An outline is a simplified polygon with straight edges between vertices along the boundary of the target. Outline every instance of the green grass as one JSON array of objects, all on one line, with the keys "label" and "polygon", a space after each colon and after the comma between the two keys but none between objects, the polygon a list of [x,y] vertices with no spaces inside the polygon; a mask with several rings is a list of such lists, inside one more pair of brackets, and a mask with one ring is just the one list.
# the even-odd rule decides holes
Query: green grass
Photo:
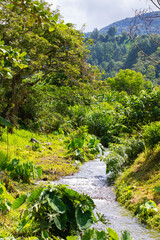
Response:
[{"label": "green grass", "polygon": [[147,216],[147,221],[140,215],[140,221],[147,223],[150,227],[154,228],[160,232],[160,188],[159,190],[160,184],[160,144],[153,151],[149,150],[144,153],[141,153],[132,166],[125,171],[116,181],[116,187],[117,200],[128,208],[136,214],[138,213],[139,206],[144,202],[150,200],[155,202],[157,206],[158,211],[151,216]]},{"label": "green grass", "polygon": [[[62,176],[71,175],[78,171],[77,167],[73,164],[71,159],[68,159],[67,154],[67,150],[65,149],[64,140],[65,137],[62,135],[48,134],[49,135],[39,134],[24,130],[15,129],[13,134],[7,134],[7,130],[5,128],[1,137],[0,138],[0,163],[4,160],[11,160],[14,158],[18,158],[22,162],[32,161],[36,166],[42,166],[42,174],[41,179],[37,179],[29,184],[18,182],[11,180],[6,172],[0,174],[0,180],[4,182],[7,190],[11,196],[12,200],[21,195],[25,193],[32,192],[37,186],[36,181],[41,180],[45,180],[44,184],[46,185],[48,181],[58,179]],[[10,210],[8,213],[4,214],[0,211],[0,237],[8,237],[13,235],[17,238],[17,228],[20,217],[21,210]],[[36,144],[31,142],[31,138],[35,138],[40,144]],[[24,238],[19,237],[23,240]]]},{"label": "green grass", "polygon": [[[71,160],[66,158],[66,150],[63,141],[64,136],[60,135],[48,134],[49,135],[38,134],[24,130],[20,130],[16,129],[14,134],[10,134],[9,133],[7,137],[7,131],[5,130],[2,135],[0,141],[0,163],[4,159],[8,158],[9,159],[18,158],[22,162],[33,161],[34,164],[38,166],[42,166],[42,175],[41,179],[49,180],[53,180],[57,179],[61,176],[68,175],[72,174],[77,171],[76,167],[73,165]],[[32,143],[30,138],[34,138],[40,143]]]}]

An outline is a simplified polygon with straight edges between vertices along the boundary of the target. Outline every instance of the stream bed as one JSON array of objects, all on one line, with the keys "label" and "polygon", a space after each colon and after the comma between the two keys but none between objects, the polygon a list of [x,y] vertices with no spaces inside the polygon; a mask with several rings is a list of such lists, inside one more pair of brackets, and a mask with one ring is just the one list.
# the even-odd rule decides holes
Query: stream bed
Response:
[{"label": "stream bed", "polygon": [[[105,171],[106,167],[104,162],[97,158],[97,159],[84,163],[81,167],[79,172],[71,176],[64,177],[57,181],[53,182],[55,184],[61,183],[67,185],[78,192],[88,194],[94,201],[96,205],[96,211],[100,213],[104,214],[109,221],[108,227],[113,228],[120,236],[122,231],[126,230],[130,232],[131,235],[134,240],[146,240],[155,239],[160,240],[160,234],[153,230],[147,228],[141,224],[139,222],[137,218],[131,214],[128,210],[121,206],[116,202],[116,198],[113,190],[113,186],[109,186],[107,179],[107,176]],[[105,229],[105,226],[100,224],[98,225],[96,224],[95,228],[101,229]]]}]

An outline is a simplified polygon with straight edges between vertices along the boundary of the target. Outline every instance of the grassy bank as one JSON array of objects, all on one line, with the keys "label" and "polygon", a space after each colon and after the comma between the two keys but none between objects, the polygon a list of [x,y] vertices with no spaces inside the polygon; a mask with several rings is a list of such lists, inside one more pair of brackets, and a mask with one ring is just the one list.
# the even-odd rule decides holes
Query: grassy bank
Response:
[{"label": "grassy bank", "polygon": [[[31,180],[29,183],[25,183],[20,180],[19,181],[15,181],[9,177],[10,172],[2,170],[0,174],[0,187],[1,191],[0,206],[2,211],[4,206],[4,211],[0,212],[0,236],[16,236],[17,228],[20,217],[20,210],[15,210],[11,209],[8,203],[12,203],[15,198],[25,193],[32,192],[37,186],[34,181],[40,180],[47,181],[59,179],[61,176],[70,175],[78,171],[78,168],[73,164],[72,160],[68,158],[67,153],[64,142],[64,135],[49,134],[49,135],[38,134],[24,130],[20,130],[16,129],[14,134],[7,134],[7,130],[3,130],[0,139],[0,162],[1,166],[3,161],[10,161],[13,159],[18,159],[20,164],[27,163],[28,161],[32,162],[36,167],[41,166],[42,172],[40,179]],[[3,182],[1,185],[1,180]]]},{"label": "grassy bank", "polygon": [[147,224],[148,226],[160,231],[160,146],[158,146],[152,150],[147,150],[139,155],[133,165],[129,168],[117,179],[116,184],[116,189],[117,201],[126,206],[130,210],[138,217],[140,221]]},{"label": "grassy bank", "polygon": [[0,140],[0,153],[1,161],[6,158],[11,159],[15,158],[19,159],[21,163],[31,161],[37,166],[42,166],[42,173],[41,180],[52,180],[59,179],[59,177],[72,174],[77,171],[76,167],[72,163],[71,159],[68,159],[66,155],[67,153],[64,143],[64,136],[62,135],[49,134],[49,135],[38,134],[24,130],[15,130],[15,134],[7,134],[6,130],[3,133]]}]

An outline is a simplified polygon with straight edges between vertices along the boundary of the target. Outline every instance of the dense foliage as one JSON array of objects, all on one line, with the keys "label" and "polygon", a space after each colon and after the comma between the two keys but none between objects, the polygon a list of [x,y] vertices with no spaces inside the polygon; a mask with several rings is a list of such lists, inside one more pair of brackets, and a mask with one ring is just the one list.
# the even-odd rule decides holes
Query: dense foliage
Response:
[{"label": "dense foliage", "polygon": [[97,136],[88,134],[88,130],[87,128],[82,126],[82,127],[73,132],[69,135],[69,139],[65,141],[68,151],[69,156],[73,159],[75,160],[75,159],[80,161],[82,162],[86,161],[90,159],[94,159],[95,155],[101,154],[102,155],[104,151],[104,147],[96,137]]},{"label": "dense foliage", "polygon": [[63,237],[73,234],[78,233],[90,227],[95,220],[93,211],[95,207],[94,203],[90,197],[86,195],[82,195],[74,191],[69,189],[64,186],[56,186],[52,187],[48,187],[45,189],[41,188],[37,188],[31,195],[27,196],[23,195],[16,199],[12,206],[15,210],[19,207],[26,201],[28,206],[24,214],[23,215],[19,230],[22,230],[26,224],[29,226],[30,224],[30,234],[34,233],[37,235],[48,235],[48,237],[54,236],[58,236]]},{"label": "dense foliage", "polygon": [[[2,1],[0,10],[1,46],[1,56],[2,54],[1,63],[2,72],[1,79],[1,98],[0,113],[3,117],[7,117],[12,123],[16,123],[20,108],[33,90],[33,87],[39,83],[39,85],[45,85],[48,81],[51,85],[68,86],[78,85],[81,80],[85,81],[89,79],[88,67],[84,60],[86,54],[86,50],[83,42],[83,38],[81,33],[73,28],[72,25],[65,25],[60,19],[60,14],[51,10],[47,4],[35,2],[35,9],[44,16],[43,12],[47,15],[49,24],[45,22],[39,23],[39,18],[33,19],[35,13],[29,10],[30,12],[22,11],[24,6],[20,3],[12,4],[8,1]],[[26,9],[30,9],[27,4]]]}]

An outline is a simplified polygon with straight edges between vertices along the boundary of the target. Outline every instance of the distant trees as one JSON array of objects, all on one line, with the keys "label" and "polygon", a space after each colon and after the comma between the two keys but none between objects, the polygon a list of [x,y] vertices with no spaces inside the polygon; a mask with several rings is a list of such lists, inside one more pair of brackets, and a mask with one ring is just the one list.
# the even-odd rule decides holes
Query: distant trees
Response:
[{"label": "distant trees", "polygon": [[[149,7],[149,13],[146,15],[147,10],[146,9],[144,10],[136,11],[134,21],[131,27],[130,28],[130,36],[133,42],[136,47],[143,55],[143,56],[148,58],[148,59],[156,64],[160,64],[160,60],[155,59],[153,56],[150,56],[150,53],[147,52],[148,49],[147,42],[145,42],[145,49],[141,44],[143,43],[136,40],[138,39],[136,38],[137,34],[140,35],[141,35],[141,31],[142,25],[143,24],[146,31],[146,33],[150,40],[150,44],[156,48],[160,47],[160,39],[156,38],[158,37],[156,36],[160,34],[160,27],[159,29],[160,23],[160,14],[158,11],[156,12],[152,12],[152,11]],[[160,1],[158,0],[150,0],[152,3],[157,9],[158,10],[160,10]],[[156,23],[156,28],[154,27],[155,28],[152,27],[153,23]],[[140,20],[141,23],[140,26],[138,25]]]},{"label": "distant trees", "polygon": [[116,35],[117,31],[117,29],[115,25],[113,26],[111,26],[108,31],[108,35],[110,35],[112,37]]},{"label": "distant trees", "polygon": [[[106,71],[103,74],[103,79],[110,77],[114,77],[117,72],[121,69],[131,69],[140,72],[145,75],[147,80],[151,80],[154,84],[159,84],[160,80],[159,71],[160,73],[160,65],[149,61],[149,59],[143,55],[135,45],[130,38],[129,33],[123,31],[122,35],[116,35],[111,37],[108,33],[102,34],[96,30],[96,39],[93,39],[93,45],[87,46],[90,51],[90,57],[88,62],[93,65],[97,65],[101,71]],[[135,36],[135,41],[143,51],[145,51],[147,55],[155,59],[158,63],[160,54],[159,48],[156,42],[160,42],[160,35],[156,34],[154,36],[155,42],[146,34],[142,34],[144,35],[139,35]],[[147,71],[149,65],[153,65],[155,69],[155,78],[150,79],[148,76],[148,69]],[[88,38],[93,37],[92,33]]]},{"label": "distant trees", "polygon": [[[130,30],[130,33],[125,31],[120,35],[116,35],[117,31],[116,26],[111,26],[106,34],[102,34],[96,29],[88,38],[93,38],[93,45],[87,47],[91,51],[89,61],[92,65],[96,64],[101,71],[105,71],[102,78],[113,77],[121,69],[132,69],[140,72],[146,76],[146,80],[150,79],[155,85],[160,83],[160,44],[160,21],[160,12],[151,12],[147,13],[146,9],[144,11],[136,12],[136,16],[133,20],[133,24]],[[160,4],[159,0],[150,0],[159,11],[160,9]],[[130,23],[123,21],[124,29],[129,27]],[[154,74],[151,74],[151,67],[148,66],[152,64],[152,70],[155,70]]]}]

